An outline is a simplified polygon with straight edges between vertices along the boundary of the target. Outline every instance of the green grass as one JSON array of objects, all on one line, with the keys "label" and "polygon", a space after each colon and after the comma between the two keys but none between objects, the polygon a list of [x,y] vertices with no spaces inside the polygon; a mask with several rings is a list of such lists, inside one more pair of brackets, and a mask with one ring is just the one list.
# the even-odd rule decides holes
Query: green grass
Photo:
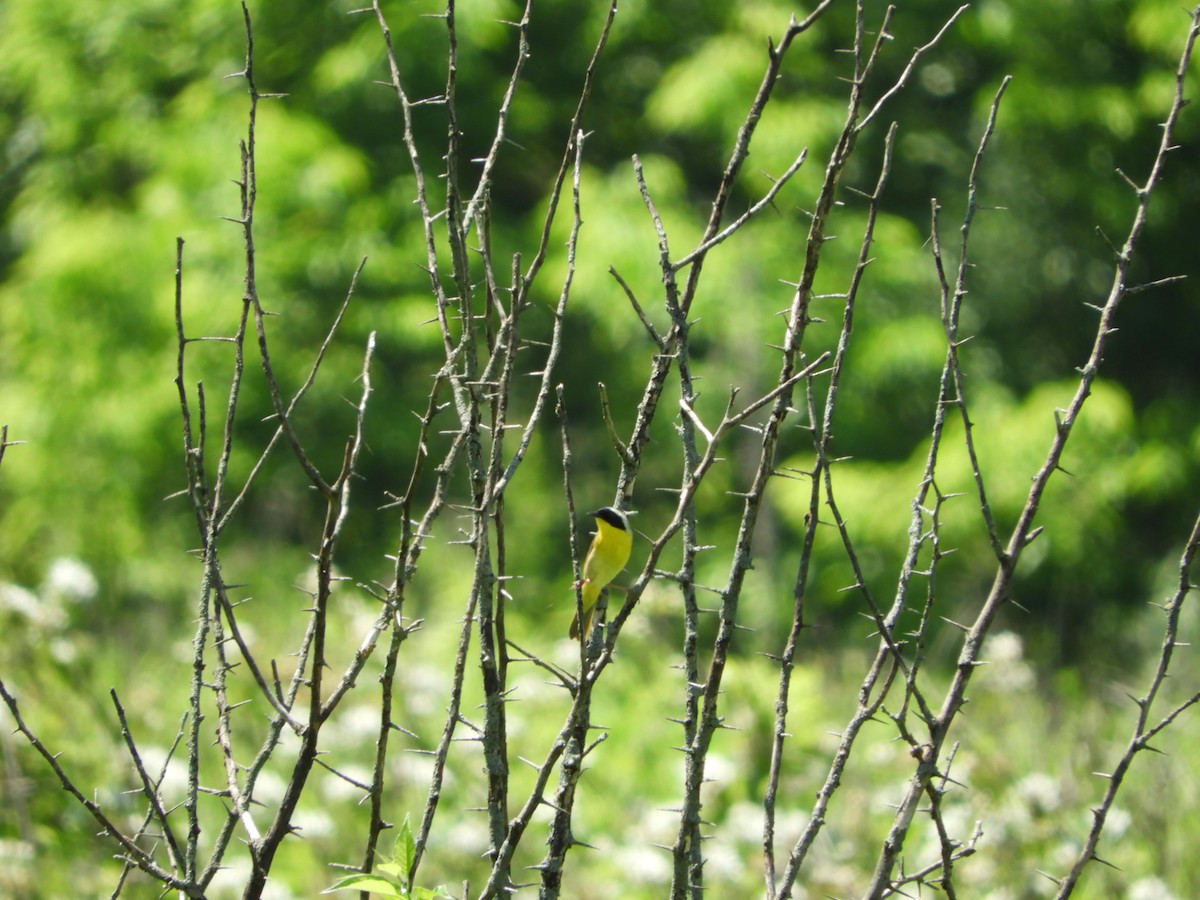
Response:
[{"label": "green grass", "polygon": [[[960,897],[1033,898],[1054,896],[1053,876],[1067,871],[1108,782],[1094,772],[1111,772],[1131,732],[1136,707],[1124,694],[1142,694],[1163,614],[1149,606],[1129,627],[1142,658],[1112,659],[1083,668],[1046,671],[1024,656],[1022,642],[1013,631],[993,636],[956,728],[945,819],[955,838],[966,841],[980,824],[976,852],[954,870]],[[564,884],[578,898],[662,898],[671,876],[670,846],[677,831],[683,763],[679,717],[684,690],[679,649],[667,642],[654,606],[636,613],[596,693],[592,716],[603,739],[587,758],[573,829],[581,845],[569,855]],[[142,804],[120,738],[107,690],[113,684],[134,716],[133,731],[145,758],[159,766],[183,712],[191,623],[182,615],[167,621],[149,611],[136,630],[159,639],[124,643],[73,628],[78,611],[36,619],[6,604],[3,677],[21,700],[23,715],[88,796],[96,796],[127,828],[140,819]],[[1138,756],[1107,823],[1099,854],[1111,865],[1091,864],[1075,897],[1188,897],[1200,894],[1200,862],[1193,851],[1200,834],[1200,779],[1193,748],[1200,745],[1200,718],[1189,710]],[[726,673],[723,706],[727,728],[717,733],[708,762],[703,814],[708,823],[706,876],[713,896],[759,896],[762,892],[762,807],[778,669],[765,655],[735,657]],[[102,896],[111,891],[120,869],[90,817],[61,791],[46,766],[21,739],[3,713],[4,803],[0,805],[0,897]],[[909,750],[886,720],[866,725],[798,885],[796,896],[855,896],[862,890],[913,766]],[[840,650],[814,638],[802,648],[791,689],[789,731],[778,803],[776,857],[785,860],[829,768],[836,737],[852,713],[870,643],[850,635]],[[428,787],[431,750],[442,730],[460,611],[452,578],[425,612],[427,623],[404,647],[396,696],[398,722],[413,735],[395,734],[389,766],[388,816],[419,822]],[[269,897],[312,897],[344,873],[332,866],[359,864],[367,817],[357,789],[322,769],[316,769],[297,817],[302,837],[286,841],[273,870]],[[464,740],[453,745],[443,797],[418,882],[460,892],[465,880],[477,891],[486,876],[481,745]],[[566,715],[570,696],[540,668],[514,661],[508,710],[512,815],[528,795],[535,772],[517,757],[540,763]],[[378,661],[325,732],[326,762],[359,780],[367,778],[375,741]],[[509,631],[520,644],[571,668],[577,651],[561,634],[559,617],[512,615]],[[374,610],[347,587],[332,633],[336,659],[350,653]],[[937,859],[937,839],[926,815],[918,815],[905,845],[904,866],[911,871]],[[1157,715],[1195,690],[1198,670],[1192,650],[1181,647]],[[253,813],[261,830],[280,794],[294,742],[259,783],[266,807]],[[283,603],[252,622],[261,647],[294,633]],[[238,746],[248,755],[265,719],[260,701],[245,707],[236,722]],[[541,861],[549,807],[539,812],[516,860],[523,868]],[[238,843],[210,896],[237,897],[245,869]],[[205,726],[205,784],[222,781],[209,718]],[[474,720],[480,695],[473,648],[463,713]],[[183,800],[181,750],[165,790],[169,802]],[[124,897],[160,896],[148,879],[133,876]],[[925,689],[935,699],[948,676],[930,663]],[[221,800],[204,798],[205,815],[219,815]],[[233,675],[250,694],[244,672]]]}]

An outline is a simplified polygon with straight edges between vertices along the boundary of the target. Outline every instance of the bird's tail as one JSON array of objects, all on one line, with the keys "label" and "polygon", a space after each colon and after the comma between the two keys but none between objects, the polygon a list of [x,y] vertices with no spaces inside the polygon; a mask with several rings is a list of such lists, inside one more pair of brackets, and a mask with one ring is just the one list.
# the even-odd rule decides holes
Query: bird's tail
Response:
[{"label": "bird's tail", "polygon": [[[579,621],[578,613],[576,613],[571,622],[569,633],[570,639],[578,639],[580,636]],[[584,619],[583,634],[586,635],[590,633],[592,614],[592,610],[588,610],[584,615]]]},{"label": "bird's tail", "polygon": [[599,592],[594,592],[590,590],[588,585],[584,585],[582,600],[583,618],[583,627],[581,632],[578,611],[574,615],[570,626],[569,635],[571,639],[585,638],[590,635],[593,614]]}]

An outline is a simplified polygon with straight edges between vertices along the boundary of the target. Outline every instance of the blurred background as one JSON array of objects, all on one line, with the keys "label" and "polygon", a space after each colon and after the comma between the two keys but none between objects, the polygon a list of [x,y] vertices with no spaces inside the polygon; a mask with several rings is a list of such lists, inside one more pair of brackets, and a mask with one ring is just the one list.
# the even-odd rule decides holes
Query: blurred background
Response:
[{"label": "blurred background", "polygon": [[[247,108],[242,14],[230,0],[8,0],[0,10],[0,416],[13,442],[0,463],[0,677],[20,692],[32,725],[116,803],[128,774],[106,692],[115,685],[147,734],[167,743],[182,713],[199,568],[182,458],[174,314],[175,238],[184,237],[184,315],[189,335],[231,335],[240,314],[243,260],[236,181]],[[1188,21],[1181,8],[1153,0],[974,3],[861,139],[843,185],[872,189],[888,124],[901,123],[834,430],[839,497],[875,595],[891,600],[927,444],[945,346],[929,240],[934,197],[948,266],[956,267],[967,172],[1002,77],[1012,75],[982,176],[962,334],[975,436],[1000,530],[1011,527],[1094,338],[1096,315],[1134,211],[1134,194],[1117,169],[1141,183],[1156,150]],[[1197,294],[1200,118],[1188,108],[1133,265],[1133,283],[1190,276],[1127,300],[1101,377],[1042,510],[1043,535],[1025,557],[997,651],[1017,680],[980,689],[973,787],[989,801],[995,867],[1067,845],[1087,812],[1086,776],[1129,720],[1113,698],[1138,679],[1161,638],[1161,614],[1200,495],[1200,301]],[[388,581],[400,529],[386,495],[404,490],[431,375],[441,362],[412,175],[376,21],[353,2],[291,3],[253,2],[258,90],[286,95],[259,104],[257,248],[260,297],[270,311],[275,369],[286,391],[299,387],[362,259],[368,259],[345,322],[297,421],[319,466],[339,465],[368,332],[378,332],[365,453],[339,566],[355,582]],[[654,350],[608,269],[614,266],[665,331],[655,237],[631,171],[637,153],[678,257],[695,241],[774,40],[797,9],[781,2],[622,2],[585,121],[584,228],[559,372],[571,417],[574,495],[584,510],[611,502],[618,466],[605,433],[596,382],[606,383],[619,433],[630,429]],[[767,212],[707,262],[695,334],[706,390],[700,414],[715,422],[732,386],[748,399],[773,385],[788,281],[799,277],[809,210],[845,113],[854,7],[839,2],[790,54],[730,210],[745,209],[807,146],[810,160]],[[492,199],[494,257],[531,256],[605,6],[549,0],[534,7],[531,48]],[[557,421],[547,418],[507,499],[514,585],[508,633],[541,648],[564,642],[571,573]],[[262,603],[261,639],[286,645],[324,516],[288,455],[276,452],[247,500],[226,574]],[[0,819],[0,870],[10,863],[12,897],[63,887],[47,861],[70,859],[80,897],[111,888],[111,853],[19,741],[5,733]],[[809,616],[818,631],[801,654],[812,750],[794,785],[807,798],[829,755],[822,729],[843,722],[870,643],[840,543],[817,544]],[[762,528],[731,703],[752,722],[770,715],[772,672],[759,653],[778,651],[788,624],[808,485],[777,483]],[[403,697],[416,732],[433,740],[445,701],[445,660],[467,595],[455,520],[442,519],[409,610],[427,619]],[[459,8],[459,116],[465,161],[485,155],[514,59],[516,3],[486,0]],[[1133,811],[1129,874],[1105,874],[1096,896],[1134,895],[1146,873],[1165,873],[1159,896],[1200,893],[1200,870],[1185,849],[1200,831],[1193,812],[1170,818],[1153,799]],[[617,723],[644,684],[662,685],[664,718],[679,695],[678,674],[655,661],[683,637],[676,595],[666,586],[647,594],[608,699]],[[971,495],[945,506],[944,616],[970,615],[992,579],[994,561]],[[415,100],[444,91],[446,46],[437,2],[386,6],[406,88]],[[719,549],[700,581],[723,582],[744,484],[754,463],[752,440],[736,446],[701,498],[705,533]],[[679,467],[671,416],[662,416],[635,495],[638,528],[652,535],[669,519]],[[889,85],[956,6],[927,0],[899,4],[876,85]],[[318,825],[291,863],[291,896],[310,896],[330,861],[354,858],[353,800],[344,819]],[[244,478],[274,427],[258,362],[248,366],[232,471]],[[843,291],[860,242],[865,203],[845,190],[816,289]],[[731,792],[713,799],[714,814],[733,835],[765,772],[762,746],[729,754]],[[189,347],[189,393],[203,380],[214,424],[224,407],[232,355],[226,343]],[[565,266],[566,219],[558,224],[525,334],[548,334]],[[590,864],[659,882],[648,842],[628,839]],[[428,176],[442,171],[444,108],[417,107],[416,134]],[[1195,763],[1149,770],[1155,797],[1200,795]],[[614,740],[613,760],[634,760],[667,745],[666,726]],[[353,647],[373,601],[346,585],[345,641]],[[830,892],[860,852],[832,840],[822,872]],[[835,342],[843,304],[829,299],[810,347],[812,356]],[[781,446],[781,465],[811,466],[809,436],[794,428]],[[944,491],[973,491],[965,460],[950,455],[938,480]],[[594,810],[597,832],[627,835],[633,812]],[[420,771],[398,773],[399,807],[424,797]],[[933,632],[934,663],[954,662],[954,632]],[[652,768],[625,790],[654,807]],[[586,896],[641,896],[599,878]],[[473,861],[429,862],[452,883]],[[1042,896],[1035,875],[1004,896]],[[1045,735],[1056,763],[1040,767],[1036,735]],[[731,886],[747,878],[737,852],[727,866]],[[527,371],[539,371],[545,350],[526,351]],[[551,721],[528,732],[531,745],[554,731]]]}]

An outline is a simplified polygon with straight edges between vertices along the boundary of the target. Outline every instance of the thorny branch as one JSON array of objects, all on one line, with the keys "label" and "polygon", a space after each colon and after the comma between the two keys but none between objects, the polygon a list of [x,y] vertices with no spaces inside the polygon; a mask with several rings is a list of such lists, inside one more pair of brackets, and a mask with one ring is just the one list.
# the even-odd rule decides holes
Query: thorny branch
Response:
[{"label": "thorny branch", "polygon": [[[1159,148],[1144,184],[1137,187],[1137,207],[1127,236],[1117,255],[1112,285],[1100,312],[1100,319],[1090,354],[1082,368],[1075,394],[1065,410],[1056,411],[1056,432],[1041,467],[1035,475],[1025,503],[999,559],[993,583],[964,638],[955,674],[938,711],[928,722],[928,744],[922,748],[919,761],[881,851],[873,878],[863,896],[874,898],[884,896],[892,890],[892,871],[902,851],[907,831],[932,778],[937,776],[940,755],[953,723],[966,699],[966,688],[980,660],[980,648],[1001,605],[1007,600],[1012,578],[1021,555],[1037,534],[1034,525],[1048,483],[1059,467],[1069,439],[1098,373],[1109,340],[1115,332],[1116,313],[1127,292],[1128,271],[1135,248],[1145,226],[1149,201],[1162,176],[1168,152],[1174,147],[1174,130],[1184,104],[1183,83],[1200,25],[1200,7],[1193,12],[1191,27],[1177,72],[1175,96],[1163,127]],[[1073,878],[1063,882],[1063,896],[1069,895]],[[977,484],[982,482],[975,462]],[[967,217],[975,213],[973,203]],[[1098,838],[1099,828],[1092,833]]]},{"label": "thorny branch", "polygon": [[[1175,650],[1179,643],[1179,620],[1184,601],[1194,587],[1192,571],[1200,543],[1200,517],[1196,518],[1180,559],[1176,591],[1166,605],[1166,621],[1159,658],[1146,693],[1136,700],[1138,711],[1132,737],[1112,773],[1107,776],[1108,784],[1102,802],[1092,810],[1093,820],[1080,852],[1067,875],[1059,883],[1056,900],[1064,900],[1072,894],[1086,865],[1097,857],[1096,851],[1108,814],[1136,754],[1151,747],[1149,742],[1188,708],[1200,702],[1199,691],[1176,705],[1154,725],[1150,724],[1152,710],[1167,677]],[[1174,135],[1179,116],[1185,104],[1184,83],[1200,31],[1200,5],[1191,13],[1191,25],[1176,73],[1173,101],[1163,128],[1159,148],[1144,184],[1135,186],[1138,202],[1134,220],[1118,258],[1113,284],[1101,315],[1101,321],[1093,351],[1082,373],[1079,391],[1069,413],[1072,422],[1098,366],[1106,339],[1114,329],[1112,322],[1117,306],[1130,289],[1126,284],[1129,263],[1145,223],[1151,194],[1160,182],[1168,153],[1175,148]],[[1059,435],[1070,426],[1059,420]]]}]

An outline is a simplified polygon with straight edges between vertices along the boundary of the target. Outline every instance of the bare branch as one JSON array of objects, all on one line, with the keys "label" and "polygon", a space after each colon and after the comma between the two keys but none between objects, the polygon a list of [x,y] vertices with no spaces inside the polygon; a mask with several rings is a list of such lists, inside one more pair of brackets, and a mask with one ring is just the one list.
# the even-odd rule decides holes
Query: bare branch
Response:
[{"label": "bare branch", "polygon": [[[1074,397],[1060,416],[1052,443],[1036,475],[1019,518],[1011,533],[988,594],[962,644],[955,675],[930,729],[930,760],[935,760],[964,701],[966,688],[979,661],[978,652],[1000,606],[1007,598],[1015,567],[1029,539],[1048,481],[1059,468],[1065,448],[1099,371],[1106,346],[1114,330],[1115,315],[1126,294],[1126,280],[1133,252],[1145,225],[1150,197],[1160,180],[1168,151],[1173,146],[1174,128],[1184,103],[1183,82],[1200,26],[1200,7],[1192,14],[1192,24],[1177,73],[1175,96],[1166,120],[1158,151],[1139,195],[1133,221],[1117,259],[1112,286],[1103,306],[1090,355],[1082,368]],[[892,870],[902,849],[904,837],[920,799],[936,769],[933,762],[922,762],[912,777],[878,861],[876,870],[866,896],[879,897],[890,887]],[[1072,887],[1062,881],[1060,897],[1069,894]]]},{"label": "bare branch", "polygon": [[[1200,692],[1195,693],[1177,705],[1155,725],[1150,725],[1151,710],[1168,676],[1173,654],[1178,641],[1180,616],[1184,602],[1193,589],[1192,571],[1200,545],[1200,514],[1194,522],[1179,562],[1177,587],[1166,608],[1167,619],[1157,665],[1145,694],[1137,700],[1138,713],[1130,740],[1108,779],[1104,796],[1099,805],[1092,808],[1092,824],[1070,871],[1060,882],[1056,897],[1060,900],[1071,896],[1087,864],[1094,859],[1107,817],[1136,755],[1143,750],[1149,749],[1149,741],[1171,723],[1183,712],[1200,701]],[[1200,6],[1193,20],[1192,40],[1196,39],[1196,26],[1200,21]]]},{"label": "bare branch", "polygon": [[103,834],[115,840],[128,860],[160,883],[189,897],[201,897],[204,893],[187,878],[180,878],[160,866],[112,822],[99,806],[81,792],[59,763],[57,754],[51,753],[34,733],[27,726],[20,712],[17,700],[8,690],[4,682],[0,679],[0,695],[13,718],[16,728],[42,758],[55,774],[64,790],[86,809],[99,825]]}]

